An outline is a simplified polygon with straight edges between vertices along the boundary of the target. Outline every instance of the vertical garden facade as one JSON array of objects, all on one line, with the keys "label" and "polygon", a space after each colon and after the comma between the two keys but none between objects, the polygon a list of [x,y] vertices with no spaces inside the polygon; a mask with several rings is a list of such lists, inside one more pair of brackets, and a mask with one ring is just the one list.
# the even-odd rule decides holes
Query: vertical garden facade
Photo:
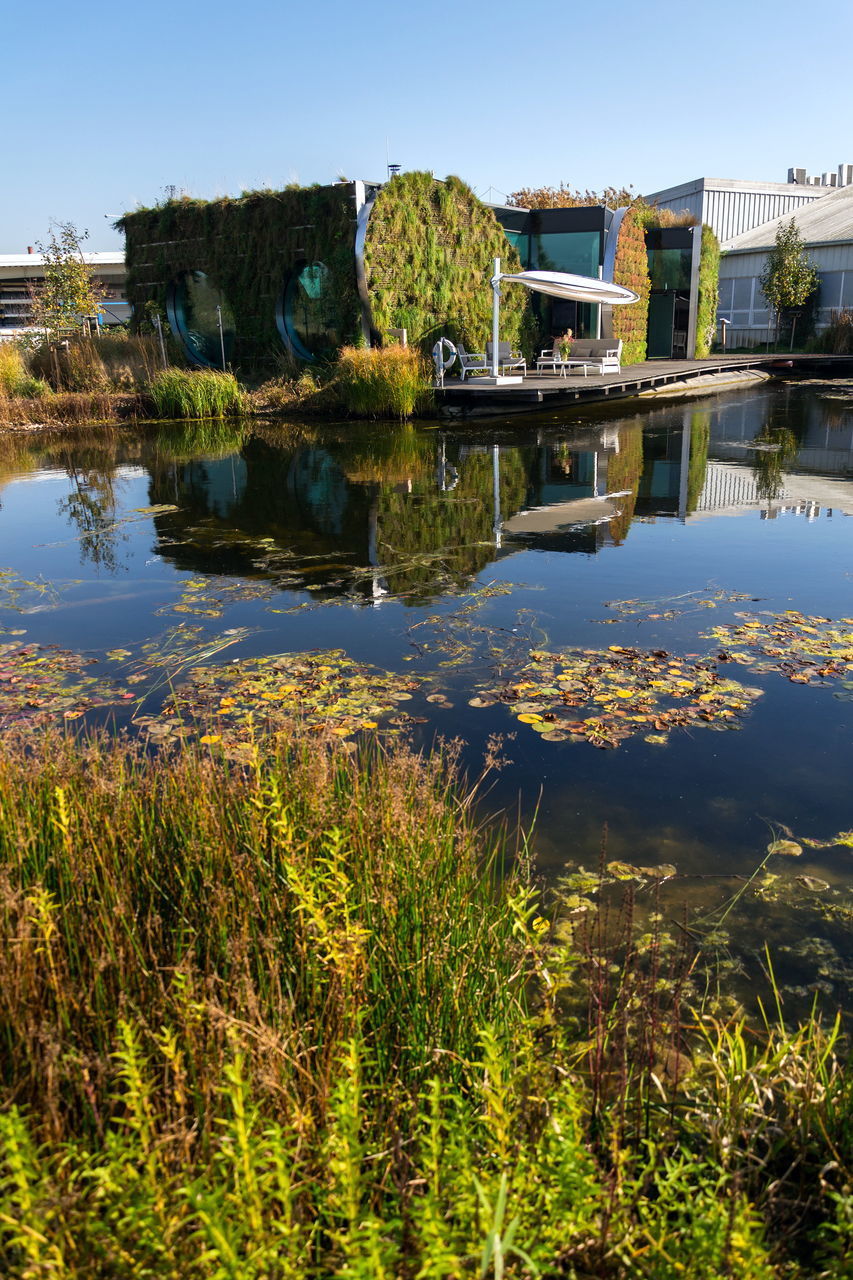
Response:
[{"label": "vertical garden facade", "polygon": [[[158,316],[166,317],[191,363],[266,376],[300,365],[333,358],[341,347],[352,344],[382,345],[405,331],[409,342],[427,352],[442,335],[480,352],[491,335],[491,276],[494,257],[500,257],[505,272],[538,267],[611,280],[635,290],[641,301],[631,307],[611,308],[530,296],[520,288],[503,289],[500,336],[532,354],[570,327],[578,337],[621,337],[624,365],[652,356],[705,354],[700,338],[712,329],[716,298],[716,257],[700,279],[700,233],[691,226],[659,230],[633,206],[614,210],[601,205],[534,210],[484,205],[460,178],[438,181],[429,173],[407,172],[380,184],[344,180],[333,185],[247,193],[238,198],[204,201],[182,198],[126,215],[118,224],[126,236],[127,292],[137,327]],[[706,296],[708,316],[697,317],[700,293]]]},{"label": "vertical garden facade", "polygon": [[[383,344],[393,332],[406,329],[409,342],[428,350],[443,333],[480,351],[490,333],[492,261],[500,255],[508,270],[520,270],[520,261],[494,215],[458,177],[439,182],[427,173],[402,173],[380,187],[362,182],[342,182],[329,186],[248,193],[239,198],[210,201],[179,199],[125,215],[118,224],[126,236],[127,288],[137,327],[158,315],[166,317],[189,358],[196,365],[274,372],[288,356],[296,364],[328,359],[349,343]],[[523,290],[510,292],[502,309],[502,335],[515,343],[523,338],[530,310]]]}]

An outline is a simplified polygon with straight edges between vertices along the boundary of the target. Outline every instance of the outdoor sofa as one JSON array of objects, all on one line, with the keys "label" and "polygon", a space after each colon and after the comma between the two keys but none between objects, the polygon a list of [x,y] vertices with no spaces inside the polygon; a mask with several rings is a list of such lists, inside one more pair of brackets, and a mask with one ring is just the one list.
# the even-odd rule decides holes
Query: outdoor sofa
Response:
[{"label": "outdoor sofa", "polygon": [[585,377],[588,369],[593,369],[601,374],[620,371],[622,341],[614,339],[577,339],[572,341],[570,355],[565,358],[560,355],[558,348],[542,351],[536,362],[536,368],[539,373],[549,370],[565,376],[568,370],[574,368],[582,368]]}]

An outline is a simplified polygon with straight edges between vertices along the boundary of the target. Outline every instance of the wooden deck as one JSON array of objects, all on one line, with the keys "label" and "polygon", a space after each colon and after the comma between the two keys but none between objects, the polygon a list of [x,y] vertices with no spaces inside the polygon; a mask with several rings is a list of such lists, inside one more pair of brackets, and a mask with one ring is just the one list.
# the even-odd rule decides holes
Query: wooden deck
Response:
[{"label": "wooden deck", "polygon": [[600,375],[568,372],[566,376],[529,372],[520,384],[501,387],[478,385],[478,378],[446,380],[444,388],[435,392],[439,406],[461,416],[499,415],[504,413],[527,412],[576,404],[598,403],[661,391],[673,384],[697,382],[697,391],[712,378],[719,377],[721,391],[734,374],[748,370],[756,370],[779,376],[840,376],[853,370],[852,357],[818,355],[790,355],[780,354],[721,357],[689,360],[654,360],[623,367],[619,373]]}]

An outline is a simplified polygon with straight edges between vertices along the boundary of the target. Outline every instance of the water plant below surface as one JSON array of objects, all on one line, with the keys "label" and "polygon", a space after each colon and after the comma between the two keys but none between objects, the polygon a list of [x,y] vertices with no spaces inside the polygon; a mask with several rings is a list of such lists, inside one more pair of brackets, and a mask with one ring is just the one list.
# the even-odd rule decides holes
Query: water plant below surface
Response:
[{"label": "water plant below surface", "polygon": [[239,414],[242,408],[242,392],[233,374],[212,370],[185,370],[170,368],[155,376],[148,387],[156,417],[171,419],[189,419],[216,418]]}]

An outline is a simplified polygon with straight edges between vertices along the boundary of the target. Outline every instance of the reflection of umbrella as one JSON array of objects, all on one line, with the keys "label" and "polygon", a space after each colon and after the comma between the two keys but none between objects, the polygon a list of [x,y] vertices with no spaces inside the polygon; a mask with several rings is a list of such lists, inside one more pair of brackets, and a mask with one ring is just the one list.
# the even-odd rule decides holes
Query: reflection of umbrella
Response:
[{"label": "reflection of umbrella", "polygon": [[[499,376],[499,306],[501,281],[519,283],[531,290],[564,299],[588,302],[601,302],[615,305],[636,303],[640,296],[628,289],[607,281],[560,272],[533,270],[512,274],[500,274],[500,258],[494,258],[494,273],[491,281],[493,292],[492,359],[491,376],[497,380]],[[520,377],[506,381],[521,381]]]},{"label": "reflection of umbrella", "polygon": [[611,494],[585,497],[525,510],[503,522],[503,532],[513,534],[530,534],[553,533],[575,526],[604,523],[620,515],[623,508],[614,500],[629,495],[631,490]]}]

